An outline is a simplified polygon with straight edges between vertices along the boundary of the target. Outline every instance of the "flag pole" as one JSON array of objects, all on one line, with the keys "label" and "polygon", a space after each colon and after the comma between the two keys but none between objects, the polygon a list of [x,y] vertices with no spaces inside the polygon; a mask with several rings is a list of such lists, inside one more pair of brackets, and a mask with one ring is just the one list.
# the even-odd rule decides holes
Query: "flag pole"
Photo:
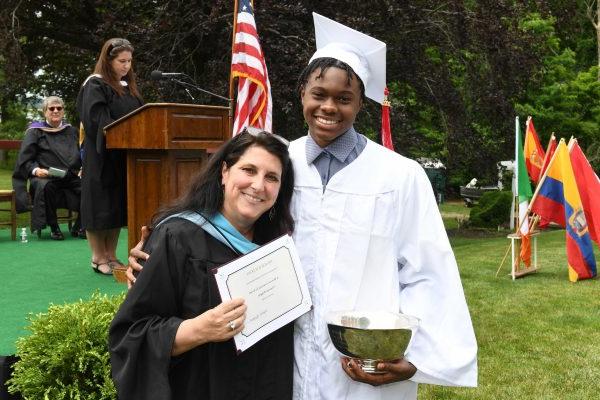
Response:
[{"label": "flag pole", "polygon": [[[514,161],[513,176],[514,188],[515,192],[513,194],[513,209],[516,209],[515,216],[514,218],[511,218],[511,223],[513,223],[516,228],[515,234],[519,233],[521,228],[522,222],[519,217],[519,182],[518,178],[519,172],[518,161],[519,141],[519,117],[515,115],[515,146]],[[497,277],[513,245],[511,241],[511,244],[509,244],[504,256],[498,268],[495,276]],[[527,218],[528,214],[527,212],[523,221]]]},{"label": "flag pole", "polygon": [[[229,93],[229,132],[231,136],[233,135],[234,121],[234,90],[234,80],[231,67],[230,65]],[[235,44],[236,32],[237,23],[238,7],[238,0],[234,0],[234,9],[233,14],[234,16],[232,30],[232,35],[231,56],[233,62],[233,56]]]},{"label": "flag pole", "polygon": [[547,146],[544,159],[542,165],[543,166],[545,166],[551,146],[552,142],[552,139],[556,140],[555,137],[554,132],[552,132],[552,133]]},{"label": "flag pole", "polygon": [[[234,13],[233,25],[232,36],[231,55],[233,59],[234,48],[235,46],[236,29],[237,25],[238,5],[238,0],[234,0],[234,10],[233,15]],[[234,98],[234,89],[233,84],[234,78],[231,70],[230,68],[229,90],[229,98],[232,99]]]},{"label": "flag pole", "polygon": [[[515,115],[515,146],[513,176],[514,191],[513,194],[513,210],[517,209],[516,210],[514,218],[511,217],[511,226],[513,223],[516,228],[516,232],[520,232],[519,216],[518,209],[519,205],[518,188],[518,166],[519,128],[519,117]],[[509,244],[504,256],[498,268],[495,276],[497,277],[512,247],[512,243]]]},{"label": "flag pole", "polygon": [[570,154],[575,143],[577,143],[577,140],[573,137],[575,136],[571,136],[570,140],[569,141],[567,146],[569,151]]},{"label": "flag pole", "polygon": [[519,230],[519,217],[518,213],[519,195],[518,158],[519,136],[519,118],[517,115],[515,118],[515,154],[514,160],[515,169],[514,167],[515,187],[515,193],[513,193],[514,202],[516,206],[515,221],[516,219],[517,233]]}]

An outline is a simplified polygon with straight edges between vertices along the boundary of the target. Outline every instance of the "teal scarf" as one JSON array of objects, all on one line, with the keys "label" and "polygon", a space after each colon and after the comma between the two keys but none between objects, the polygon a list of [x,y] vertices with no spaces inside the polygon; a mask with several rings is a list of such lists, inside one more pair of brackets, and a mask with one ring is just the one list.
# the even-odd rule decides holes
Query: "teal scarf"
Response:
[{"label": "teal scarf", "polygon": [[214,238],[227,246],[237,253],[246,254],[260,246],[250,241],[246,238],[235,228],[231,224],[219,211],[214,215],[209,217],[205,217],[200,213],[192,211],[187,211],[172,215],[162,220],[157,226],[170,219],[177,217],[189,220],[199,226]]}]

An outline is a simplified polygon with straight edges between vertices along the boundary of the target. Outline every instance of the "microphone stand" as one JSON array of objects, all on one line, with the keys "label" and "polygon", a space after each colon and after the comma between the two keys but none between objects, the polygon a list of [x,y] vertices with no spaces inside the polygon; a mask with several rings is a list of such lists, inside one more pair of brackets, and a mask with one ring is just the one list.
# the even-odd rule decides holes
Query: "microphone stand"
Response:
[{"label": "microphone stand", "polygon": [[[190,96],[195,101],[193,97],[186,88],[191,88],[193,89],[201,92],[228,102],[231,107],[232,101],[232,99],[227,98],[204,89],[194,84],[179,79],[173,78],[169,78],[174,82],[179,84],[184,87]],[[191,80],[191,78],[183,73],[183,76]]]},{"label": "microphone stand", "polygon": [[[206,90],[198,86],[194,83],[187,82],[173,77],[169,77],[169,79],[180,85],[184,87],[186,92],[194,102],[196,99],[192,95],[188,89],[189,88],[196,90],[228,102],[229,106],[229,119],[230,129],[231,129],[234,112],[234,99],[224,97]],[[191,81],[194,81],[187,74],[183,73],[180,75]]]}]

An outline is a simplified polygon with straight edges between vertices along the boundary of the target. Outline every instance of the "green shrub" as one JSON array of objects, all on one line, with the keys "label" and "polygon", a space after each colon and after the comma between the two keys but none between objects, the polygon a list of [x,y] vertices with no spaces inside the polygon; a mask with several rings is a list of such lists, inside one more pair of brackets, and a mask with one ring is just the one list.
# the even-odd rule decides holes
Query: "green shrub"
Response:
[{"label": "green shrub", "polygon": [[478,203],[473,208],[470,213],[469,222],[471,226],[475,227],[490,228],[494,228],[494,229],[510,220],[510,211],[512,204],[512,192],[508,191],[491,191],[483,194]]},{"label": "green shrub", "polygon": [[15,365],[13,376],[9,381],[9,391],[13,393],[19,392],[24,399],[70,399],[93,400],[116,399],[116,391],[111,379],[108,346],[108,331],[110,323],[125,295],[106,296],[95,292],[90,300],[61,305],[51,305],[47,313],[29,316],[30,324],[27,329],[32,333],[19,339],[16,344],[17,350],[16,354],[20,359]]}]

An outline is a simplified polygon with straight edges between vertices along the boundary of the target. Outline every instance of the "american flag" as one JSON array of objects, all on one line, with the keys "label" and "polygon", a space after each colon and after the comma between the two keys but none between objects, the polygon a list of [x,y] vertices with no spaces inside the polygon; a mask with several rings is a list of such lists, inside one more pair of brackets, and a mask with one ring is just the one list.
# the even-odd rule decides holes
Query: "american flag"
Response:
[{"label": "american flag", "polygon": [[272,132],[272,106],[271,89],[266,65],[260,44],[256,27],[252,5],[250,0],[238,0],[237,16],[234,28],[234,35],[232,55],[231,79],[238,78],[238,91],[233,132],[235,136],[247,126],[252,126]]}]

